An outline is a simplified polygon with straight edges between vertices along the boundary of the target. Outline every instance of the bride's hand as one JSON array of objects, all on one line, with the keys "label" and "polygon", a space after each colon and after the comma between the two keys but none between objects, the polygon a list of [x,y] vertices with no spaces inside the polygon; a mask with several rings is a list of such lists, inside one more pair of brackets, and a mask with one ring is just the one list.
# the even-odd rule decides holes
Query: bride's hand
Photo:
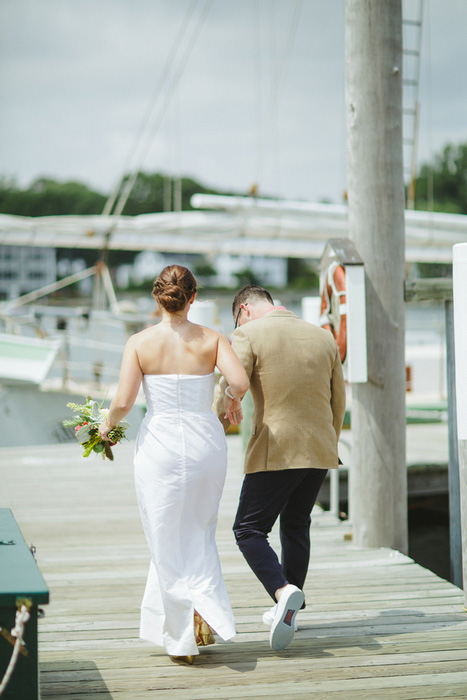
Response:
[{"label": "bride's hand", "polygon": [[102,440],[111,442],[110,441],[109,437],[108,439],[108,434],[111,429],[105,421],[100,424],[98,431],[99,435],[100,436]]}]

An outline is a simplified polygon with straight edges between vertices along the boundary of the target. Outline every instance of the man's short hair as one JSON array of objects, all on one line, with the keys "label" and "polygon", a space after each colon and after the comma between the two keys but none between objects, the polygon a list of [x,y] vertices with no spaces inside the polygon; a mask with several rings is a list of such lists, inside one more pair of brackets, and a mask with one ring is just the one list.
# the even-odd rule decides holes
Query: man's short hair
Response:
[{"label": "man's short hair", "polygon": [[271,294],[266,289],[254,284],[248,284],[239,290],[234,299],[232,305],[232,312],[235,317],[241,304],[246,304],[246,303],[260,300],[267,301],[272,304],[274,303]]}]

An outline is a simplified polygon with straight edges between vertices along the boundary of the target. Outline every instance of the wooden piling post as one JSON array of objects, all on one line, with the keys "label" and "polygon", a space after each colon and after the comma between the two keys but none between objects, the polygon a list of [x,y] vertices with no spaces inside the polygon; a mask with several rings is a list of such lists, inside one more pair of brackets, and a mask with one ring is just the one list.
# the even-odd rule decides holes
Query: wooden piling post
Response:
[{"label": "wooden piling post", "polygon": [[464,607],[467,611],[467,390],[467,272],[467,243],[463,243],[453,246],[453,288],[456,379],[457,419],[460,495],[461,503],[461,528],[463,568]]},{"label": "wooden piling post", "polygon": [[405,440],[406,423],[405,419],[404,306],[404,199],[402,149],[402,13],[401,0],[346,0],[346,67],[347,173],[350,237],[364,261],[366,276],[368,383],[352,385],[352,426],[354,441],[350,496],[350,516],[353,521],[353,541],[362,546],[386,546],[407,552],[407,486]]},{"label": "wooden piling post", "polygon": [[455,360],[453,298],[445,301],[446,356],[446,368],[448,395],[448,427],[449,449],[449,506],[450,528],[450,550],[451,582],[462,589],[462,550],[461,527],[460,496],[459,463],[457,428]]}]

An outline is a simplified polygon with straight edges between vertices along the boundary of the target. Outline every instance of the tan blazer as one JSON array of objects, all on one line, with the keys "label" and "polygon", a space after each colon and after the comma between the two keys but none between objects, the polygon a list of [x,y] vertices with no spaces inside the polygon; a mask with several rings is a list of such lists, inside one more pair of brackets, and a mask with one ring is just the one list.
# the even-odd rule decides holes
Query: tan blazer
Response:
[{"label": "tan blazer", "polygon": [[[244,366],[249,377],[254,406],[250,438],[245,457],[245,473],[274,470],[305,468],[336,468],[338,464],[337,444],[345,413],[345,388],[342,368],[337,345],[331,333],[304,321],[288,310],[273,310],[260,319],[245,323],[233,333],[232,346]],[[228,424],[224,417],[224,393],[227,382],[223,378],[215,400],[215,411],[226,429]]]}]

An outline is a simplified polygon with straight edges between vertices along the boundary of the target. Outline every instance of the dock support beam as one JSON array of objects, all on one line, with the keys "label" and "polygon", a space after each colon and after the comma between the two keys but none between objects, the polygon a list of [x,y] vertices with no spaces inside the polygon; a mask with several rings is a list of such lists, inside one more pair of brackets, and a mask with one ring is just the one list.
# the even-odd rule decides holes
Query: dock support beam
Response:
[{"label": "dock support beam", "polygon": [[460,588],[463,588],[462,563],[461,514],[460,497],[459,462],[457,428],[456,388],[455,363],[454,326],[453,300],[445,300],[446,369],[448,396],[448,428],[449,450],[449,508],[450,530],[450,550],[451,582]]},{"label": "dock support beam", "polygon": [[402,142],[402,0],[346,0],[346,81],[347,171],[349,214],[349,235],[365,263],[368,367],[368,383],[352,385],[353,463],[350,488],[350,514],[353,524],[353,537],[356,545],[373,547],[388,546],[407,553],[407,486],[405,440],[406,423],[405,419],[404,302],[404,196]]},{"label": "dock support beam", "polygon": [[461,527],[463,570],[464,608],[467,612],[467,394],[466,390],[467,382],[467,308],[466,304],[467,294],[467,243],[463,243],[453,246],[453,294],[454,316],[455,358],[456,394],[457,406],[457,425],[461,511]]}]

